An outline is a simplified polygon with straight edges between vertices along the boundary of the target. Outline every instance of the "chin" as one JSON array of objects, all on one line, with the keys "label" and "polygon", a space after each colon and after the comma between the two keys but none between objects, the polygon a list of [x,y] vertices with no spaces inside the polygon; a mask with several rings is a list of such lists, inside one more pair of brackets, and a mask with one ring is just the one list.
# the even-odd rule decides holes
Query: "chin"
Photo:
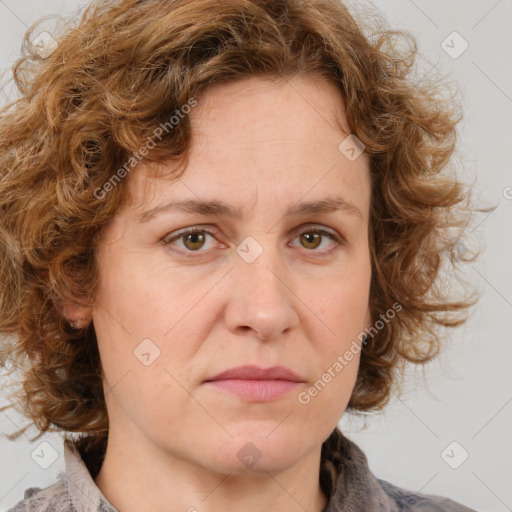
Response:
[{"label": "chin", "polygon": [[278,426],[274,421],[271,428],[262,427],[261,423],[256,422],[251,426],[246,425],[235,434],[229,429],[233,437],[223,436],[215,441],[210,441],[210,462],[213,469],[219,472],[237,474],[259,474],[266,475],[285,471],[290,468],[314,446],[303,437],[304,433],[295,431],[295,435],[282,425]]}]

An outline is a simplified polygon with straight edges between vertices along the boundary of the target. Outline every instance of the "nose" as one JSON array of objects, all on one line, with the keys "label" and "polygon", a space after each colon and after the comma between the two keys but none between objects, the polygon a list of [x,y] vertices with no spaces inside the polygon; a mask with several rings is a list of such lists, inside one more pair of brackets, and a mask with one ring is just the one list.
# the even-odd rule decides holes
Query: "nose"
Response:
[{"label": "nose", "polygon": [[278,251],[266,248],[258,258],[250,264],[242,258],[237,256],[234,269],[230,272],[231,278],[231,291],[225,314],[225,321],[230,332],[239,335],[248,335],[252,334],[262,340],[277,339],[285,333],[290,332],[299,324],[299,318],[295,306],[298,300],[294,293],[290,275],[284,264],[280,265]]}]

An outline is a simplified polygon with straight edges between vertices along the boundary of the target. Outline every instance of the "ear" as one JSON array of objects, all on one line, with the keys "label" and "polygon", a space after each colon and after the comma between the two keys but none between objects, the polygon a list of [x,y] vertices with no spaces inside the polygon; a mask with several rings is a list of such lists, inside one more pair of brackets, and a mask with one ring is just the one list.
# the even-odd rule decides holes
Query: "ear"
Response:
[{"label": "ear", "polygon": [[68,322],[73,328],[77,329],[81,329],[87,326],[90,322],[92,318],[92,308],[84,306],[74,303],[64,303],[59,309],[62,315],[66,318]]}]

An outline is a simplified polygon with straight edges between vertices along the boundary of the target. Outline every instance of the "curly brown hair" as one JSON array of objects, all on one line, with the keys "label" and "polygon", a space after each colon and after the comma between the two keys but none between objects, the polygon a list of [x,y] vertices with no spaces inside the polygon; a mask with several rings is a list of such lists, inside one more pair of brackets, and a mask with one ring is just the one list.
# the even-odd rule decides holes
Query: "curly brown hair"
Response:
[{"label": "curly brown hair", "polygon": [[[447,289],[445,278],[458,276],[465,251],[453,250],[469,223],[471,190],[459,181],[450,163],[456,143],[456,126],[461,118],[459,105],[452,94],[443,98],[445,81],[413,78],[417,51],[416,41],[408,32],[389,29],[377,14],[366,14],[360,23],[339,0],[167,0],[160,1],[117,0],[91,3],[76,23],[54,36],[59,45],[47,56],[30,43],[37,24],[25,36],[22,56],[12,69],[20,97],[0,110],[0,323],[2,364],[10,371],[20,370],[22,387],[10,396],[12,404],[33,422],[41,433],[48,431],[82,432],[98,437],[108,434],[108,418],[102,384],[102,371],[93,323],[74,330],[62,312],[62,304],[69,302],[92,305],[97,284],[96,250],[103,229],[126,202],[128,177],[112,184],[112,178],[174,113],[211,86],[250,77],[287,79],[298,76],[322,76],[337,85],[345,101],[349,129],[362,141],[369,156],[372,187],[369,235],[372,267],[371,310],[374,320],[398,302],[403,309],[369,338],[361,354],[360,368],[348,408],[349,412],[380,410],[388,400],[405,362],[425,363],[439,353],[440,327],[462,325],[476,297],[465,290],[457,299]],[[143,157],[146,164],[172,160],[184,165],[191,139],[189,116],[185,116]]]}]

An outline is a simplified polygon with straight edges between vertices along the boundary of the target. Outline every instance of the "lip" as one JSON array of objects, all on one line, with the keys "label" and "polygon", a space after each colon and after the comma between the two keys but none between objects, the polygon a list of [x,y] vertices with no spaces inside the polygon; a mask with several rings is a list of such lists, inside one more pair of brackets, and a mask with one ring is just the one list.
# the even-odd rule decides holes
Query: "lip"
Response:
[{"label": "lip", "polygon": [[252,365],[245,365],[232,368],[224,371],[207,380],[206,382],[231,379],[256,380],[282,380],[294,382],[303,382],[303,379],[290,369],[283,366],[276,366],[265,369]]},{"label": "lip", "polygon": [[270,368],[264,369],[255,366],[250,365],[232,368],[221,373],[205,381],[204,383],[231,394],[234,394],[247,401],[258,402],[263,402],[273,400],[289,393],[303,382],[303,379],[290,369],[282,366],[275,366]]}]

